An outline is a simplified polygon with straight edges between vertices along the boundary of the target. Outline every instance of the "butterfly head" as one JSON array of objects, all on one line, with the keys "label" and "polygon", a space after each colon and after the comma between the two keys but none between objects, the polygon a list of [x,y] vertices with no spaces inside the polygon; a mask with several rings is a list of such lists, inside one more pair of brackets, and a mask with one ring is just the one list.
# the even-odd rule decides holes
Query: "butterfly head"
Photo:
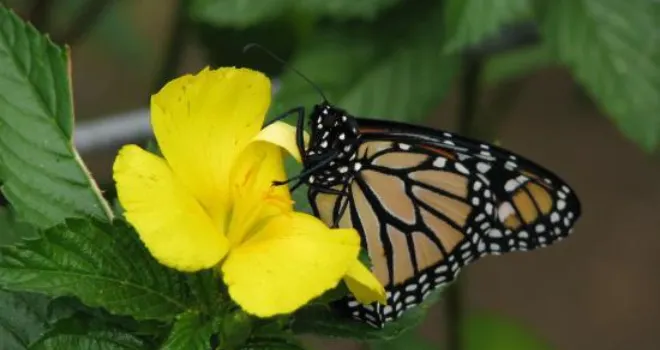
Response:
[{"label": "butterfly head", "polygon": [[346,183],[361,166],[356,162],[357,147],[359,143],[359,133],[355,119],[344,110],[333,106],[325,102],[315,105],[309,119],[311,132],[310,142],[305,154],[304,160],[306,168],[318,167],[318,170],[308,177],[307,182],[311,184],[331,187],[337,184]]}]

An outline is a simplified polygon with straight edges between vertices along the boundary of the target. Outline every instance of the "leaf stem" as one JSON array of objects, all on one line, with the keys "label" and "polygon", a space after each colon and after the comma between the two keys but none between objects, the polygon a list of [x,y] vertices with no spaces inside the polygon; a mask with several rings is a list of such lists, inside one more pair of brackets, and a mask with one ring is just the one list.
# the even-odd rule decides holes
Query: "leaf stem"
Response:
[{"label": "leaf stem", "polygon": [[55,42],[64,43],[71,45],[83,38],[98,21],[98,20],[102,15],[107,7],[114,1],[112,0],[94,0],[86,3],[64,33],[55,37]]}]

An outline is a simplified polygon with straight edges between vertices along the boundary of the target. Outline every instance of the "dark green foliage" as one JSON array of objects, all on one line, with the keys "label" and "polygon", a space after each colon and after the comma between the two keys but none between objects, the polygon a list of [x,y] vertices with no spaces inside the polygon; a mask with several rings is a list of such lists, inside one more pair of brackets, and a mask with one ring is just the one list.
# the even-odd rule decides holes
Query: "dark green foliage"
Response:
[{"label": "dark green foliage", "polygon": [[153,259],[131,228],[119,221],[112,225],[79,220],[68,220],[66,224],[62,224],[45,231],[41,238],[27,240],[17,245],[0,248],[0,286],[12,290],[37,292],[55,296],[74,295],[90,306],[105,308],[113,313],[132,316],[138,319],[150,319],[169,320],[187,308],[189,300],[182,275],[161,265]]}]

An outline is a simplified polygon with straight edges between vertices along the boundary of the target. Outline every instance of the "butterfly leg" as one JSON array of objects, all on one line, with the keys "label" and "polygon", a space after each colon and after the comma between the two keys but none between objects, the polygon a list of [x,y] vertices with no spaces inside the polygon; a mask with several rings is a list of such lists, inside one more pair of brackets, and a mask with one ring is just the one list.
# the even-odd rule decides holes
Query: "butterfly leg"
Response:
[{"label": "butterfly leg", "polygon": [[300,106],[291,109],[278,116],[274,118],[270,121],[263,127],[268,126],[278,121],[280,121],[293,114],[298,114],[296,125],[296,143],[299,151],[304,160],[305,155],[304,142],[304,121],[305,111],[304,107]]},{"label": "butterfly leg", "polygon": [[349,193],[346,191],[342,191],[331,188],[328,188],[320,186],[315,185],[311,184],[313,185],[307,185],[310,187],[321,193],[331,194],[341,196],[347,196]]},{"label": "butterfly leg", "polygon": [[339,152],[338,151],[334,151],[329,153],[326,158],[316,164],[308,169],[284,181],[274,181],[273,184],[275,186],[283,185],[302,178],[306,177],[315,172],[319,169],[322,168],[335,159]]},{"label": "butterfly leg", "polygon": [[340,205],[338,209],[337,214],[334,219],[332,227],[335,228],[339,227],[339,222],[348,206],[349,200],[349,194],[348,184],[345,184],[344,187],[340,193],[346,193],[337,201],[341,204]]}]

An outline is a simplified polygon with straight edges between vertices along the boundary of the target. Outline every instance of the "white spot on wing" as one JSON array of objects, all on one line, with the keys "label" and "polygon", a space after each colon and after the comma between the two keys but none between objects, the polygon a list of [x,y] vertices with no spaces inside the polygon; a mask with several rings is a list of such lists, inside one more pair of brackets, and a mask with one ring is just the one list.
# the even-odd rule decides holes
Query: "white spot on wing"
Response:
[{"label": "white spot on wing", "polygon": [[491,215],[493,211],[493,205],[490,203],[486,203],[485,208],[486,214]]},{"label": "white spot on wing", "polygon": [[498,215],[501,222],[503,222],[510,216],[514,214],[515,214],[515,210],[512,205],[508,202],[504,202],[499,206],[498,211]]},{"label": "white spot on wing", "polygon": [[437,157],[433,162],[433,166],[440,168],[442,168],[446,165],[447,159],[442,157]]},{"label": "white spot on wing", "polygon": [[455,168],[460,172],[466,175],[469,175],[470,173],[469,171],[463,164],[459,163],[455,163]]},{"label": "white spot on wing", "polygon": [[557,207],[560,211],[561,210],[565,209],[566,205],[566,201],[562,200],[558,200],[557,203]]},{"label": "white spot on wing", "polygon": [[483,162],[479,162],[476,167],[477,167],[477,170],[482,173],[486,173],[492,167],[488,164]]},{"label": "white spot on wing", "polygon": [[560,216],[557,212],[553,212],[550,216],[550,220],[552,223],[556,223],[560,221]]},{"label": "white spot on wing", "polygon": [[507,192],[511,192],[515,190],[519,185],[519,183],[514,179],[510,179],[505,183],[504,188]]}]

